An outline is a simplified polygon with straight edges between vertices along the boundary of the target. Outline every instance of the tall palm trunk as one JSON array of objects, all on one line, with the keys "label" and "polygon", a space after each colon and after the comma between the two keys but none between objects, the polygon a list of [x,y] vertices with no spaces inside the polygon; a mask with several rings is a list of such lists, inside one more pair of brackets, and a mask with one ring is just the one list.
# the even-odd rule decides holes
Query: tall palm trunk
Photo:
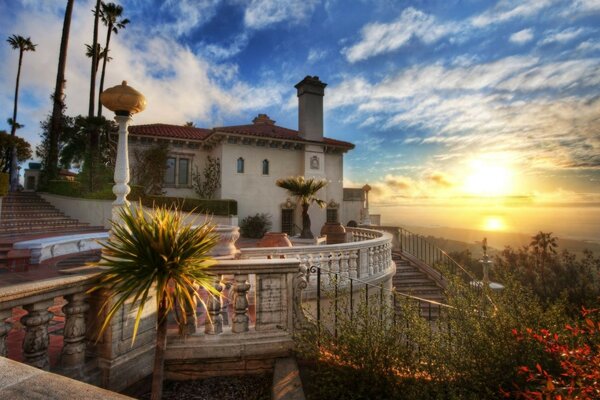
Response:
[{"label": "tall palm trunk", "polygon": [[[11,132],[11,136],[16,136],[17,124],[16,118],[17,118],[18,101],[18,97],[20,80],[21,69],[24,50],[21,47],[19,54],[18,69],[15,88],[14,104],[12,120]],[[10,185],[10,191],[16,191],[18,187],[18,174],[17,155],[16,146],[12,146],[10,150],[10,165],[9,169]]]},{"label": "tall palm trunk", "polygon": [[65,76],[67,53],[71,20],[74,0],[68,0],[64,19],[63,26],[56,83],[53,99],[53,107],[50,131],[50,145],[48,157],[47,173],[49,179],[56,179],[58,175],[58,145],[63,123],[64,99]]},{"label": "tall palm trunk", "polygon": [[[111,33],[113,28],[113,24],[111,22],[108,26],[106,42],[105,49],[106,54],[103,60],[103,67],[102,69],[98,96],[102,93],[104,85],[105,74],[108,56]],[[98,117],[102,116],[102,105],[100,102],[100,97],[98,97],[98,107],[97,115]]]},{"label": "tall palm trunk", "polygon": [[164,296],[159,305],[157,312],[158,323],[157,328],[157,334],[155,352],[154,365],[151,389],[151,400],[160,400],[162,396],[162,392],[164,373],[164,362],[167,339],[167,309],[166,300]]},{"label": "tall palm trunk", "polygon": [[311,231],[311,223],[309,213],[308,215],[309,204],[302,204],[302,227],[301,238],[307,239],[311,239],[314,238],[314,237]]},{"label": "tall palm trunk", "polygon": [[93,117],[95,108],[95,88],[97,72],[99,63],[98,44],[98,30],[99,22],[100,6],[101,0],[97,0],[94,12],[94,20],[93,41],[92,46],[93,52],[91,65],[90,80],[90,87],[89,102],[88,117]]}]

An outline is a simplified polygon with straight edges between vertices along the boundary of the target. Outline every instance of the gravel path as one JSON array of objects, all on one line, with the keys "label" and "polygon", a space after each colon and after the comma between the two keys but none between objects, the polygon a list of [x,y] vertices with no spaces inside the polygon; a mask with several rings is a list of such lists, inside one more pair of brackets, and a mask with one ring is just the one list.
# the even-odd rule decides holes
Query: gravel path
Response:
[{"label": "gravel path", "polygon": [[[271,395],[272,374],[264,374],[262,375],[255,375],[224,377],[217,377],[191,381],[167,381],[164,386],[162,400],[242,400],[269,400]],[[139,397],[140,400],[145,400],[150,399],[150,392]]]}]

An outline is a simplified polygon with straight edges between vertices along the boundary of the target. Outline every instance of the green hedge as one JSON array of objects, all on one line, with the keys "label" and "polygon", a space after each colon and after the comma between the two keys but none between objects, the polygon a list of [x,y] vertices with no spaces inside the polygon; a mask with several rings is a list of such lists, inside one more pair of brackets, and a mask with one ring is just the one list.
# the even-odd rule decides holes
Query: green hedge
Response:
[{"label": "green hedge", "polygon": [[2,197],[8,194],[9,188],[9,174],[5,173],[0,173],[0,197]]},{"label": "green hedge", "polygon": [[198,212],[222,216],[237,215],[237,201],[233,200],[212,200],[202,199],[182,198],[162,196],[145,196],[142,200],[144,205],[150,207],[153,205],[160,206],[168,206],[177,205],[182,211],[189,212],[194,210]]},{"label": "green hedge", "polygon": [[[237,215],[237,202],[234,200],[212,200],[144,195],[142,187],[138,186],[132,185],[130,194],[127,197],[129,201],[134,202],[142,201],[143,205],[150,207],[154,205],[161,206],[168,206],[177,205],[182,211],[189,212],[193,210],[204,213],[223,216]],[[114,200],[115,196],[112,192],[112,187],[108,187],[102,190],[94,192],[87,192],[83,191],[81,183],[76,181],[55,180],[49,182],[47,191],[52,194],[74,197],[101,200]]]}]

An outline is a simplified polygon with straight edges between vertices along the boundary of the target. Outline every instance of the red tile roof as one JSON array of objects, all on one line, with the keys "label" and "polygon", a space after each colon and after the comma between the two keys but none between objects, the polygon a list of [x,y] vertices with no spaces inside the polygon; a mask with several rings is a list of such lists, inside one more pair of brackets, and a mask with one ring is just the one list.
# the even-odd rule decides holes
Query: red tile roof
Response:
[{"label": "red tile roof", "polygon": [[209,136],[212,131],[208,129],[176,125],[162,124],[149,124],[147,125],[134,125],[129,127],[129,133],[135,135],[171,138],[181,139],[202,140]]},{"label": "red tile roof", "polygon": [[222,127],[216,127],[211,130],[207,129],[174,125],[160,124],[138,125],[129,127],[130,134],[137,135],[161,137],[179,139],[203,140],[216,133],[228,133],[247,136],[288,140],[310,143],[323,143],[327,145],[352,149],[355,147],[352,143],[324,137],[323,142],[311,141],[301,137],[298,131],[278,126],[264,114],[260,114],[254,119],[253,124]]}]

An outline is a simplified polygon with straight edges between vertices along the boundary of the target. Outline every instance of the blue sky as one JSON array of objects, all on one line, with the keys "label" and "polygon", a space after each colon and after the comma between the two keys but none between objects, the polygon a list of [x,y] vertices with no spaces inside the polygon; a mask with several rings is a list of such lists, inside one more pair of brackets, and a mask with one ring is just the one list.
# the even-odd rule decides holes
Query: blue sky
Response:
[{"label": "blue sky", "polygon": [[[200,127],[249,123],[257,113],[266,113],[280,125],[297,129],[297,111],[294,85],[306,75],[317,75],[328,84],[325,100],[325,127],[327,136],[354,142],[358,147],[346,156],[345,177],[348,185],[372,184],[377,202],[388,203],[399,201],[443,201],[486,195],[538,202],[600,202],[600,0],[467,1],[214,0],[120,1],[131,24],[111,41],[113,59],[107,69],[107,88],[125,79],[148,97],[149,108],[134,119],[138,123],[194,121]],[[26,126],[18,133],[37,144],[39,122],[50,110],[49,95],[53,88],[65,0],[0,0],[0,32],[3,38],[15,33],[31,37],[38,50],[25,56],[18,120]],[[89,63],[84,54],[84,43],[91,43],[92,1],[75,1],[67,74],[67,105],[69,114],[86,113]],[[0,48],[0,107],[9,118],[12,108],[17,53],[5,45]]]}]

